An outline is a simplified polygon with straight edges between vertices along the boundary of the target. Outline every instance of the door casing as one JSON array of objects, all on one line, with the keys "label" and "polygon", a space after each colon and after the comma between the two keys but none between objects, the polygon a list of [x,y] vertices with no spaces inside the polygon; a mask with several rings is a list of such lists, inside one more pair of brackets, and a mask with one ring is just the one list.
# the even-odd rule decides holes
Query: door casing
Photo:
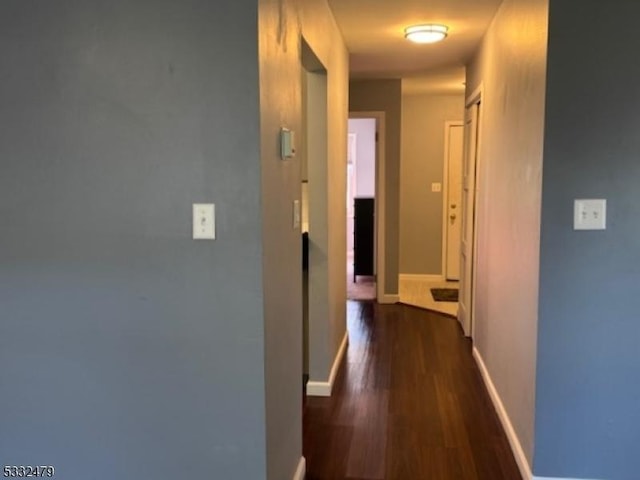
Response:
[{"label": "door casing", "polygon": [[463,214],[462,237],[460,271],[460,288],[458,318],[466,335],[473,339],[475,324],[474,320],[476,289],[477,255],[478,195],[479,189],[477,180],[482,174],[481,150],[482,114],[483,116],[482,101],[483,88],[481,84],[467,99],[465,103],[465,126],[463,176]]},{"label": "door casing", "polygon": [[386,276],[385,263],[385,233],[386,217],[385,213],[386,199],[386,189],[385,134],[386,130],[385,121],[385,112],[381,111],[357,111],[349,112],[349,118],[376,118],[376,135],[377,139],[376,143],[375,200],[375,253],[376,291],[377,303],[396,303],[397,299],[395,295],[392,296],[385,293],[385,280]]}]

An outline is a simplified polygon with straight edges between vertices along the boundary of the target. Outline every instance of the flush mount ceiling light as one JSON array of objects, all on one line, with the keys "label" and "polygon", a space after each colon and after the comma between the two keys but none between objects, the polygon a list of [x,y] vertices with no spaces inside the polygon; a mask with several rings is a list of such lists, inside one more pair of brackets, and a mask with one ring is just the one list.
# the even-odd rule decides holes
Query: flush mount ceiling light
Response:
[{"label": "flush mount ceiling light", "polygon": [[447,37],[448,27],[440,24],[426,24],[422,25],[416,25],[405,28],[405,38],[416,43],[426,44],[439,42]]}]

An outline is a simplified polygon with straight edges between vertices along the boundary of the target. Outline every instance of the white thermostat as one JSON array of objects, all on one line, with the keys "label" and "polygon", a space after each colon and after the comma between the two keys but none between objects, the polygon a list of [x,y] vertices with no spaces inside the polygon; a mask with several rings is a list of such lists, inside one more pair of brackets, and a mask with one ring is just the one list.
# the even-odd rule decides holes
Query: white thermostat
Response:
[{"label": "white thermostat", "polygon": [[286,128],[282,128],[280,131],[281,157],[284,160],[295,156],[295,136],[294,132]]}]

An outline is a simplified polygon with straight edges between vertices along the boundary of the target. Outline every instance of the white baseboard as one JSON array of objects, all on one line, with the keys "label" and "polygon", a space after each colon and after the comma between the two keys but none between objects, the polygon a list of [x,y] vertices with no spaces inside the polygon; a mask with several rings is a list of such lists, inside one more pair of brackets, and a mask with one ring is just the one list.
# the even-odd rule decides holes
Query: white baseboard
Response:
[{"label": "white baseboard", "polygon": [[397,294],[385,294],[382,298],[378,300],[380,304],[394,304],[399,303],[401,297]]},{"label": "white baseboard", "polygon": [[523,479],[528,480],[590,480],[584,479],[552,477],[545,477],[533,476],[530,466],[502,401],[497,391],[479,351],[474,346],[473,354],[493,403],[499,417],[508,439]]},{"label": "white baseboard", "polygon": [[[571,478],[551,477],[544,477],[534,476],[533,475],[532,480],[590,480],[590,479],[581,479]],[[591,480],[595,480],[596,479],[592,479]]]},{"label": "white baseboard", "polygon": [[531,468],[507,412],[488,371],[479,351],[474,346],[473,354],[493,403],[506,434],[522,477],[526,480],[535,480],[532,475]]},{"label": "white baseboard", "polygon": [[306,471],[306,459],[303,457],[301,457],[297,468],[293,478],[292,480],[303,480],[305,479]]},{"label": "white baseboard", "polygon": [[312,382],[310,379],[307,383],[307,395],[311,397],[331,397],[331,391],[332,385],[328,382]]},{"label": "white baseboard", "polygon": [[307,396],[330,397],[332,392],[333,386],[342,360],[346,352],[348,341],[348,334],[346,331],[343,340],[335,358],[329,377],[328,381],[324,382],[314,381],[309,381],[307,384]]},{"label": "white baseboard", "polygon": [[315,397],[331,397],[332,385],[328,382],[324,382],[308,381],[307,383],[306,392],[308,396]]},{"label": "white baseboard", "polygon": [[445,280],[444,276],[442,275],[405,274],[399,274],[399,282],[408,281],[415,281],[431,283],[435,283],[444,282]]}]

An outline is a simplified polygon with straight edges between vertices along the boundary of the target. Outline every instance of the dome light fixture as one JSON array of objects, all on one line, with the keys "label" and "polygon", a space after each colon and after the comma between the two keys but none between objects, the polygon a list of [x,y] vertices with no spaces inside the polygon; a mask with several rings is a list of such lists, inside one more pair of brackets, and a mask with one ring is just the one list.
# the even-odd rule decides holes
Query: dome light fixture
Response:
[{"label": "dome light fixture", "polygon": [[448,32],[448,28],[446,25],[438,24],[423,24],[421,25],[416,25],[405,28],[405,38],[413,42],[423,44],[435,43],[444,40],[447,36]]}]

